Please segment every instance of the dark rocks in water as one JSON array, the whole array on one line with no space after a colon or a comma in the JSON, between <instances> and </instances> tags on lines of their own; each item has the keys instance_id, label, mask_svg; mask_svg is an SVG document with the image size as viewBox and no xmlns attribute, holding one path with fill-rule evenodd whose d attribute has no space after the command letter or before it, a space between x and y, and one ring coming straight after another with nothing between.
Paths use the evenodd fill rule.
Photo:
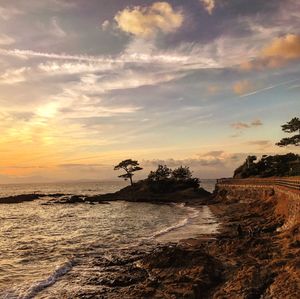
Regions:
<instances>
[{"instance_id":1,"label":"dark rocks in water","mask_svg":"<svg viewBox=\"0 0 300 299\"><path fill-rule=\"evenodd\" d=\"M86 202L84 196L74 195L71 196L65 196L56 201L51 202L53 203L68 204L80 203L84 203Z\"/></svg>"},{"instance_id":2,"label":"dark rocks in water","mask_svg":"<svg viewBox=\"0 0 300 299\"><path fill-rule=\"evenodd\" d=\"M45 195L39 194L25 194L21 195L11 196L8 197L0 198L0 204L4 204L19 203L31 201L38 199L44 196Z\"/></svg>"},{"instance_id":3,"label":"dark rocks in water","mask_svg":"<svg viewBox=\"0 0 300 299\"><path fill-rule=\"evenodd\" d=\"M19 203L32 201L43 198L48 198L46 197L52 198L56 198L65 197L69 194L58 193L50 194L46 194L34 193L32 194L23 194L19 195L11 196L0 198L0 204L14 204ZM72 199L71 200L75 202L76 200L76 198L72 198L74 196L69 195ZM47 204L47 202L46 202L42 204Z\"/></svg>"},{"instance_id":4,"label":"dark rocks in water","mask_svg":"<svg viewBox=\"0 0 300 299\"><path fill-rule=\"evenodd\" d=\"M92 205L95 205L95 203L104 204L109 204L109 202L105 201L101 201L97 202L97 201L90 199L94 197L90 197L84 196L78 195L74 195L70 196L64 196L58 199L47 203L56 204L69 204L84 203Z\"/></svg>"},{"instance_id":5,"label":"dark rocks in water","mask_svg":"<svg viewBox=\"0 0 300 299\"><path fill-rule=\"evenodd\" d=\"M150 247L148 252L141 247L137 253L134 249L128 249L121 252L118 255L107 258L100 256L94 258L84 265L86 272L81 271L81 265L80 265L61 279L69 282L70 289L75 289L79 292L62 294L61 289L57 289L58 293L52 293L52 298L114 298L118 299L123 298L206 298L210 291L220 283L222 273L220 263L212 257L207 254L202 248L194 249L187 248L186 246L172 245L158 245ZM81 288L76 287L79 280Z\"/></svg>"},{"instance_id":6,"label":"dark rocks in water","mask_svg":"<svg viewBox=\"0 0 300 299\"><path fill-rule=\"evenodd\" d=\"M57 193L53 193L55 194L43 194L42 197L51 197L58 198L64 196L70 195L71 197L71 194Z\"/></svg>"},{"instance_id":7,"label":"dark rocks in water","mask_svg":"<svg viewBox=\"0 0 300 299\"><path fill-rule=\"evenodd\" d=\"M73 196L69 197L68 202L71 203L81 203L85 202L84 198L81 196L75 195L71 195Z\"/></svg>"}]
</instances>

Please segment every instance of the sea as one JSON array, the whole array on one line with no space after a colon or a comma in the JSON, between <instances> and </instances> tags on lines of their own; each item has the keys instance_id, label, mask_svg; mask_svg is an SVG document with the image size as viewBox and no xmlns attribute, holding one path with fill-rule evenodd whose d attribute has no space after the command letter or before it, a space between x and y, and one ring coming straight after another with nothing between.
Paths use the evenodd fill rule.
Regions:
<instances>
[{"instance_id":1,"label":"sea","mask_svg":"<svg viewBox=\"0 0 300 299\"><path fill-rule=\"evenodd\" d=\"M157 205L149 203L139 203L120 201L107 204L60 204L45 205L45 199L17 204L0 204L0 299L15 299L50 298L52 290L59 294L60 290L65 292L71 283L61 283L70 271L76 273L76 267L89 264L93 256L106 255L117 250L120 254L129 248L140 248L144 246L154 246L162 243L177 242L181 239L209 235L217 233L219 225L208 206L196 207L186 206L182 204ZM124 182L115 181L113 182L102 182L35 184L0 185L0 197L22 194L37 193L49 194L56 193L93 195L117 191L124 186ZM209 191L213 191L215 180L203 180L201 185ZM85 286L80 286L80 274L76 279L79 288Z\"/></svg>"}]
</instances>

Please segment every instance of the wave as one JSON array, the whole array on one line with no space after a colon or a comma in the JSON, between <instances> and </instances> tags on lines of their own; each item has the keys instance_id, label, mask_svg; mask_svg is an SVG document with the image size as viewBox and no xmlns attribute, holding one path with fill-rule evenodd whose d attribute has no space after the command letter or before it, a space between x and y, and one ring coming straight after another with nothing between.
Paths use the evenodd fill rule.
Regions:
<instances>
[{"instance_id":1,"label":"wave","mask_svg":"<svg viewBox=\"0 0 300 299\"><path fill-rule=\"evenodd\" d=\"M20 289L16 292L13 291L6 294L1 298L8 299L31 299L35 297L38 293L42 291L46 288L55 284L58 279L66 274L73 268L75 264L75 260L74 259L67 262L60 266L47 278L43 280L36 282L33 284L28 288L21 290Z\"/></svg>"},{"instance_id":2,"label":"wave","mask_svg":"<svg viewBox=\"0 0 300 299\"><path fill-rule=\"evenodd\" d=\"M159 237L168 233L172 231L176 230L189 224L191 219L195 218L199 215L200 211L198 209L190 207L185 207L187 206L183 203L179 204L173 204L176 206L180 208L183 208L189 211L189 213L187 217L175 224L169 227L163 229L155 233L151 236L152 239L155 238Z\"/></svg>"}]
</instances>

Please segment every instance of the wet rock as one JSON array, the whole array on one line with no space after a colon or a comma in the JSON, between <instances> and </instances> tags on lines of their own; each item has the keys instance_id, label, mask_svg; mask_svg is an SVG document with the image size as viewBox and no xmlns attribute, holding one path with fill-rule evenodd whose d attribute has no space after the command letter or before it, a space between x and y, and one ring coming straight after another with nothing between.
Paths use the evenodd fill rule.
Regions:
<instances>
[{"instance_id":1,"label":"wet rock","mask_svg":"<svg viewBox=\"0 0 300 299\"><path fill-rule=\"evenodd\" d=\"M37 194L25 194L23 195L10 196L8 197L0 198L0 204L5 204L20 203L24 202L31 201L38 199L44 196L45 195Z\"/></svg>"}]
</instances>

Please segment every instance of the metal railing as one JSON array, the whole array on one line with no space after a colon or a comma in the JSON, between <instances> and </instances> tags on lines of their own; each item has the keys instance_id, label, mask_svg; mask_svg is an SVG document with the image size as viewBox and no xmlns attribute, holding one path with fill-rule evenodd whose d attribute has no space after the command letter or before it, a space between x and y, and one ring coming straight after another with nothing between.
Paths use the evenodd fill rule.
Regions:
<instances>
[{"instance_id":1,"label":"metal railing","mask_svg":"<svg viewBox=\"0 0 300 299\"><path fill-rule=\"evenodd\" d=\"M270 186L279 186L289 188L295 190L299 190L300 192L300 177L289 177L287 178L248 178L242 179L226 178L218 179L217 181L217 185L251 185Z\"/></svg>"}]
</instances>

